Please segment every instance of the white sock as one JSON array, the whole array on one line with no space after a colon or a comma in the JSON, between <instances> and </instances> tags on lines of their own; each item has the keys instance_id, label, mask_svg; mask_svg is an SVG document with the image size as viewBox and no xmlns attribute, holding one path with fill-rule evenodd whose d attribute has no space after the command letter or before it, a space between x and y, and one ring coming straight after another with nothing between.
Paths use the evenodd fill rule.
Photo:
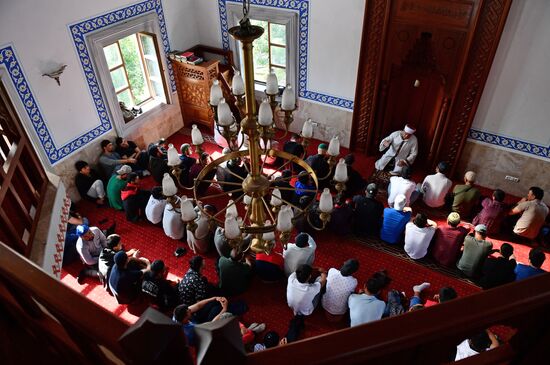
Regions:
<instances>
[{"instance_id":1,"label":"white sock","mask_svg":"<svg viewBox=\"0 0 550 365\"><path fill-rule=\"evenodd\" d=\"M421 292L426 289L430 287L431 284L427 282L424 282L424 283L417 285L413 286L413 292Z\"/></svg>"}]
</instances>

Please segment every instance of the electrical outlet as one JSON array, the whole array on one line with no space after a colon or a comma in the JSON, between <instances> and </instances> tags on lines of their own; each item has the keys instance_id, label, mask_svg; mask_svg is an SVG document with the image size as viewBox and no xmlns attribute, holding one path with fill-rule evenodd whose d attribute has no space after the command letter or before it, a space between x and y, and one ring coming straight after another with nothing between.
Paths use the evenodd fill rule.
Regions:
<instances>
[{"instance_id":1,"label":"electrical outlet","mask_svg":"<svg viewBox=\"0 0 550 365\"><path fill-rule=\"evenodd\" d=\"M521 180L517 177L513 177L515 176L506 175L508 176L505 176L505 180L506 180L517 183Z\"/></svg>"}]
</instances>

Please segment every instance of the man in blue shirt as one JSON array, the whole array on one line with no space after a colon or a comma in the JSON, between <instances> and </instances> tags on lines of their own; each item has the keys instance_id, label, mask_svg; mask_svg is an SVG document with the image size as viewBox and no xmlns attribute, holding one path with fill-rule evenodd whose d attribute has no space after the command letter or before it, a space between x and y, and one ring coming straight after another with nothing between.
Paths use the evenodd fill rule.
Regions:
<instances>
[{"instance_id":1,"label":"man in blue shirt","mask_svg":"<svg viewBox=\"0 0 550 365\"><path fill-rule=\"evenodd\" d=\"M529 253L529 261L530 265L521 264L517 264L515 271L516 275L516 281L547 272L540 268L545 260L545 254L541 249L537 248L532 248Z\"/></svg>"},{"instance_id":2,"label":"man in blue shirt","mask_svg":"<svg viewBox=\"0 0 550 365\"><path fill-rule=\"evenodd\" d=\"M406 197L402 193L396 196L394 203L394 208L384 208L383 223L380 232L380 238L384 241L390 244L396 244L402 236L406 225L410 220L412 215L412 212L410 208L405 208L406 202Z\"/></svg>"}]
</instances>

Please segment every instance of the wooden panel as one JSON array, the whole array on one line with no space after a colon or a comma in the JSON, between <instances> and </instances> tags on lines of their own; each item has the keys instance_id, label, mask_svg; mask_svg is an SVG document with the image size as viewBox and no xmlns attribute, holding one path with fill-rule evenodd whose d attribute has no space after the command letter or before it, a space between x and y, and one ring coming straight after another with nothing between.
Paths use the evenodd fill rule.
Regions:
<instances>
[{"instance_id":1,"label":"wooden panel","mask_svg":"<svg viewBox=\"0 0 550 365\"><path fill-rule=\"evenodd\" d=\"M426 169L431 170L438 161L445 160L451 163L453 170L460 155L486 80L512 0L402 0L384 1L368 0L366 6L353 120L351 147L355 150L364 151L375 156L379 155L377 145L384 136L393 130L400 129L407 120L420 120L418 134L421 151L417 160L426 162ZM414 57L415 48L423 35L429 35L431 52L425 52L425 59ZM443 88L439 88L421 72L425 69L430 69L444 79ZM431 85L421 97L418 89L409 86L414 78ZM409 67L414 71L408 75L396 77Z\"/></svg>"}]
</instances>

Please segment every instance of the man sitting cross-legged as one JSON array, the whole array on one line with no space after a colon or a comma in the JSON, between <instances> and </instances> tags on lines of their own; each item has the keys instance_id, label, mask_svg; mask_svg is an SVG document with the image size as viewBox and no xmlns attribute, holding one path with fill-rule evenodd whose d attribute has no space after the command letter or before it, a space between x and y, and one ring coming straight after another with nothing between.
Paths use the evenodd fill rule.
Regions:
<instances>
[{"instance_id":1,"label":"man sitting cross-legged","mask_svg":"<svg viewBox=\"0 0 550 365\"><path fill-rule=\"evenodd\" d=\"M313 282L312 279L313 268L308 264L304 264L299 266L297 270L288 277L287 290L287 301L288 305L293 311L295 315L300 315L307 316L311 314L318 304L321 298L322 292L326 285L327 279L326 271L319 269L320 274Z\"/></svg>"},{"instance_id":2,"label":"man sitting cross-legged","mask_svg":"<svg viewBox=\"0 0 550 365\"><path fill-rule=\"evenodd\" d=\"M388 277L379 273L377 273L369 278L362 289L358 294L351 294L348 299L348 304L350 312L350 325L351 327L374 321L381 319L384 313L386 305L383 301L377 298L381 291L388 284Z\"/></svg>"},{"instance_id":3,"label":"man sitting cross-legged","mask_svg":"<svg viewBox=\"0 0 550 365\"><path fill-rule=\"evenodd\" d=\"M178 305L174 310L172 320L182 324L185 335L189 346L197 346L197 340L194 328L196 324L217 320L221 315L227 311L228 305L228 300L224 297L212 297L201 301L189 306L185 304Z\"/></svg>"},{"instance_id":4,"label":"man sitting cross-legged","mask_svg":"<svg viewBox=\"0 0 550 365\"><path fill-rule=\"evenodd\" d=\"M468 278L476 278L479 274L484 261L491 251L493 247L492 243L486 240L487 227L481 224L476 226L474 235L469 235L465 238L462 256L457 264L457 268L461 270Z\"/></svg>"},{"instance_id":5,"label":"man sitting cross-legged","mask_svg":"<svg viewBox=\"0 0 550 365\"><path fill-rule=\"evenodd\" d=\"M78 172L75 178L75 183L80 195L84 199L90 199L95 201L99 205L103 205L105 197L105 189L103 181L99 177L97 173L92 169L86 161L76 161L75 167Z\"/></svg>"},{"instance_id":6,"label":"man sitting cross-legged","mask_svg":"<svg viewBox=\"0 0 550 365\"><path fill-rule=\"evenodd\" d=\"M300 265L305 264L312 265L314 261L315 257L316 244L312 236L306 233L301 233L296 236L294 244L290 243L287 246L283 251L285 274L288 276L295 272Z\"/></svg>"},{"instance_id":7,"label":"man sitting cross-legged","mask_svg":"<svg viewBox=\"0 0 550 365\"><path fill-rule=\"evenodd\" d=\"M139 258L139 250L135 249L131 249L127 251L124 251L120 236L117 234L112 234L107 237L107 247L103 248L99 256L98 266L101 274L107 279L108 279L111 270L114 265L114 257L116 253L120 251L126 252L128 257L132 257Z\"/></svg>"},{"instance_id":8,"label":"man sitting cross-legged","mask_svg":"<svg viewBox=\"0 0 550 365\"><path fill-rule=\"evenodd\" d=\"M365 196L359 195L354 196L353 199L354 211L353 230L355 234L363 236L368 235L373 235L378 236L380 233L380 227L381 227L384 208L383 204L376 199L376 196L378 192L378 186L374 183L370 183L365 190Z\"/></svg>"},{"instance_id":9,"label":"man sitting cross-legged","mask_svg":"<svg viewBox=\"0 0 550 365\"><path fill-rule=\"evenodd\" d=\"M114 257L115 264L112 269L108 281L110 290L117 300L119 304L129 304L137 299L141 291L141 285L143 276L146 271L150 270L150 263L148 259L144 258L140 258L128 257L126 253L120 250Z\"/></svg>"},{"instance_id":10,"label":"man sitting cross-legged","mask_svg":"<svg viewBox=\"0 0 550 365\"><path fill-rule=\"evenodd\" d=\"M107 186L107 196L109 201L109 205L113 208L119 210L124 210L121 194L122 189L127 185L126 177L132 172L131 167L127 165L122 165L117 171L116 169L116 174L112 175L109 180Z\"/></svg>"},{"instance_id":11,"label":"man sitting cross-legged","mask_svg":"<svg viewBox=\"0 0 550 365\"><path fill-rule=\"evenodd\" d=\"M330 320L338 321L344 316L347 311L347 305L349 296L354 292L357 286L358 282L356 278L352 276L359 268L359 261L355 259L348 259L339 270L334 268L329 269L327 277L326 293L322 296L322 305L326 312L327 318Z\"/></svg>"},{"instance_id":12,"label":"man sitting cross-legged","mask_svg":"<svg viewBox=\"0 0 550 365\"><path fill-rule=\"evenodd\" d=\"M427 219L426 215L422 213L418 213L413 222L407 223L405 231L405 243L404 248L407 254L413 259L421 259L427 254L428 248L436 230L437 225L434 221Z\"/></svg>"},{"instance_id":13,"label":"man sitting cross-legged","mask_svg":"<svg viewBox=\"0 0 550 365\"><path fill-rule=\"evenodd\" d=\"M549 212L549 209L543 201L544 191L538 187L531 187L526 197L520 200L516 206L509 212L510 215L514 215L521 214L521 215L514 227L513 233L527 240L532 240L537 237L542 227Z\"/></svg>"},{"instance_id":14,"label":"man sitting cross-legged","mask_svg":"<svg viewBox=\"0 0 550 365\"><path fill-rule=\"evenodd\" d=\"M248 288L250 284L252 276L252 260L248 255L243 260L243 254L238 252L237 249L232 249L230 257L231 258L221 257L218 262L219 282L219 288L224 295L229 296L238 295L244 293Z\"/></svg>"},{"instance_id":15,"label":"man sitting cross-legged","mask_svg":"<svg viewBox=\"0 0 550 365\"><path fill-rule=\"evenodd\" d=\"M541 268L546 258L544 252L539 248L532 248L529 253L529 265L523 264L517 264L515 271L516 275L516 281L521 280L540 274L547 272Z\"/></svg>"},{"instance_id":16,"label":"man sitting cross-legged","mask_svg":"<svg viewBox=\"0 0 550 365\"><path fill-rule=\"evenodd\" d=\"M206 277L201 274L204 267L204 260L202 256L194 256L189 261L189 269L179 283L178 286L179 297L180 303L190 306L214 294L213 287L208 281Z\"/></svg>"},{"instance_id":17,"label":"man sitting cross-legged","mask_svg":"<svg viewBox=\"0 0 550 365\"><path fill-rule=\"evenodd\" d=\"M448 164L442 160L436 168L436 174L426 176L421 186L421 190L423 194L424 203L428 206L434 208L438 208L444 206L445 202L445 197L449 191L452 185L452 181L445 176L445 174L448 169Z\"/></svg>"},{"instance_id":18,"label":"man sitting cross-legged","mask_svg":"<svg viewBox=\"0 0 550 365\"><path fill-rule=\"evenodd\" d=\"M500 232L501 223L506 215L507 205L503 203L506 194L501 190L496 188L491 198L485 198L482 202L482 209L475 217L472 222L473 225L484 224L487 226L487 233L490 235Z\"/></svg>"},{"instance_id":19,"label":"man sitting cross-legged","mask_svg":"<svg viewBox=\"0 0 550 365\"><path fill-rule=\"evenodd\" d=\"M162 260L156 260L150 265L150 270L145 272L143 279L141 288L143 293L144 293L150 297L152 304L157 305L161 311L165 312L166 310L174 308L178 303L178 295L176 283L166 279L166 276L168 272L167 268Z\"/></svg>"},{"instance_id":20,"label":"man sitting cross-legged","mask_svg":"<svg viewBox=\"0 0 550 365\"><path fill-rule=\"evenodd\" d=\"M384 208L383 222L380 231L380 238L384 241L390 244L395 244L399 242L405 229L406 224L410 221L412 214L411 209L406 207L406 197L401 194L395 198L395 202L392 208Z\"/></svg>"},{"instance_id":21,"label":"man sitting cross-legged","mask_svg":"<svg viewBox=\"0 0 550 365\"><path fill-rule=\"evenodd\" d=\"M83 284L83 281L86 276L98 278L103 285L105 277L98 271L98 262L101 251L107 246L107 239L101 230L96 227L89 227L84 224L76 227L76 232L79 237L76 243L76 249L86 267L79 273L78 280L79 284Z\"/></svg>"},{"instance_id":22,"label":"man sitting cross-legged","mask_svg":"<svg viewBox=\"0 0 550 365\"><path fill-rule=\"evenodd\" d=\"M477 176L475 172L471 171L467 171L464 176L464 185L456 185L453 190L453 194L452 211L459 213L462 218L469 220L474 210L479 203L480 197L481 195L479 190L474 185Z\"/></svg>"},{"instance_id":23,"label":"man sitting cross-legged","mask_svg":"<svg viewBox=\"0 0 550 365\"><path fill-rule=\"evenodd\" d=\"M437 228L434 235L433 241L430 248L431 254L435 261L446 267L453 267L456 263L460 255L460 250L465 238L469 231L469 229L460 225L461 220L459 214L455 212L451 212L447 218L447 225L442 225Z\"/></svg>"},{"instance_id":24,"label":"man sitting cross-legged","mask_svg":"<svg viewBox=\"0 0 550 365\"><path fill-rule=\"evenodd\" d=\"M484 289L488 289L514 281L516 277L514 270L516 269L516 261L513 252L513 247L507 243L503 243L501 246L497 257L489 257L485 259L482 270L482 276L478 283Z\"/></svg>"}]
</instances>

